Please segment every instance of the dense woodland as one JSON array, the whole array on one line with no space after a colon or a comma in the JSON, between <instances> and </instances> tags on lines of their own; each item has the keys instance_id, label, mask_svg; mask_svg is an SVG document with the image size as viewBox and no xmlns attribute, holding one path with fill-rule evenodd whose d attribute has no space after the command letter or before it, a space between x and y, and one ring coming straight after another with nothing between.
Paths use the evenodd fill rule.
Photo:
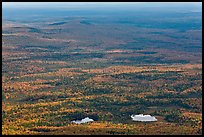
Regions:
<instances>
[{"instance_id":1,"label":"dense woodland","mask_svg":"<svg viewBox=\"0 0 204 137\"><path fill-rule=\"evenodd\" d=\"M71 17L64 18L50 17L46 18L36 17L34 21L19 18L11 20L7 19L3 19L2 34L2 105L2 133L7 135L16 134L90 134L122 135L143 134L149 135L152 134L202 134L202 33L199 22L190 22L192 17L194 20L201 19L199 14L188 13L188 16L181 16L182 21L186 21L188 24L182 26L178 23L174 26L170 26L167 19L171 18L173 23L180 22L177 18L166 17L161 21L165 22L168 29L162 28L163 24L159 24L155 21L148 27L140 25L143 20L138 17L139 23L132 20L117 18L115 20L111 17ZM131 114L149 114L154 116L159 120L155 122L136 122L131 119ZM94 119L94 122L79 125L71 123L71 121L85 118L86 117ZM106 23L104 23L104 18L106 18Z\"/></svg>"}]
</instances>

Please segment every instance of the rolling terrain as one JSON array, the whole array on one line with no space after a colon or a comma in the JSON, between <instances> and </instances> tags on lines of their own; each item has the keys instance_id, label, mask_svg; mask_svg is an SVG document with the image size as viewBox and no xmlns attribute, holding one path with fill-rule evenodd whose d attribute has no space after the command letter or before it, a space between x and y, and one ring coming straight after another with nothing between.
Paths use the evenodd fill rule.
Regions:
<instances>
[{"instance_id":1,"label":"rolling terrain","mask_svg":"<svg viewBox=\"0 0 204 137\"><path fill-rule=\"evenodd\" d=\"M131 8L126 11L117 9L97 10L98 9L80 11L48 9L42 11L31 9L25 9L16 11L11 9L5 9L3 16L2 27L2 134L8 135L15 134L50 134L91 135L95 134L116 135L129 135L182 134L187 135L198 134L202 134L202 12L192 11L192 9L174 9L170 10L162 9L158 10L152 9L144 10ZM158 120L155 122L140 122L132 121L131 114L147 114L155 116ZM94 118L94 122L82 124L74 124L70 121L86 118L84 117Z\"/></svg>"}]
</instances>

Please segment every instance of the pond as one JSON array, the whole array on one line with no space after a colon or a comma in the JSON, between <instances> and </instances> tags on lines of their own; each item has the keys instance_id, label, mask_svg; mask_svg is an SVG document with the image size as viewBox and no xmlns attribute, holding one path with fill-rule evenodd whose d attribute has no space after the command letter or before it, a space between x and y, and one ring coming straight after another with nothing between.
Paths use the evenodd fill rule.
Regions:
<instances>
[{"instance_id":1,"label":"pond","mask_svg":"<svg viewBox=\"0 0 204 137\"><path fill-rule=\"evenodd\" d=\"M90 117L87 117L81 120L72 121L72 123L79 124L90 122L94 121L95 120L88 118Z\"/></svg>"},{"instance_id":2,"label":"pond","mask_svg":"<svg viewBox=\"0 0 204 137\"><path fill-rule=\"evenodd\" d=\"M140 121L144 122L149 121L147 122L153 121L157 121L157 120L154 116L148 115L138 114L140 115L131 115L132 120L135 121Z\"/></svg>"}]
</instances>

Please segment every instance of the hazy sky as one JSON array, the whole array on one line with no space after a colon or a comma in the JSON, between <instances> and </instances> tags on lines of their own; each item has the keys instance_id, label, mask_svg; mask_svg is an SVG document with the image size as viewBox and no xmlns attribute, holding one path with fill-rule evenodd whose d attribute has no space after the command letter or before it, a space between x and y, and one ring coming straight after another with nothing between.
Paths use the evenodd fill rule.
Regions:
<instances>
[{"instance_id":1,"label":"hazy sky","mask_svg":"<svg viewBox=\"0 0 204 137\"><path fill-rule=\"evenodd\" d=\"M92 7L101 7L114 6L129 5L133 6L135 5L152 6L176 6L180 5L185 6L200 6L203 4L200 2L162 2L164 3L160 2L3 2L2 6L4 7L2 8L14 8L31 7L36 7L34 8L41 7L48 7L46 6L53 7L67 7L71 8L80 7L87 7L85 6Z\"/></svg>"}]
</instances>

